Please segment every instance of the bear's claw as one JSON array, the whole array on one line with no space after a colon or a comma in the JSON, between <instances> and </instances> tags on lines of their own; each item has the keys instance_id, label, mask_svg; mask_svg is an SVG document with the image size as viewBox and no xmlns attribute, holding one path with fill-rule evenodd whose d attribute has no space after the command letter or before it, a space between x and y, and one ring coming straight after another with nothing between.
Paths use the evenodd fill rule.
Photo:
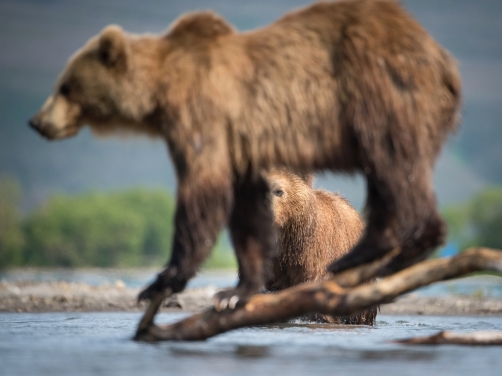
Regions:
<instances>
[{"instance_id":1,"label":"bear's claw","mask_svg":"<svg viewBox=\"0 0 502 376\"><path fill-rule=\"evenodd\" d=\"M235 289L229 289L227 290L221 291L215 294L213 298L215 310L219 312L228 309L232 310L239 306L240 306L246 303L251 295L243 294L241 290Z\"/></svg>"},{"instance_id":2,"label":"bear's claw","mask_svg":"<svg viewBox=\"0 0 502 376\"><path fill-rule=\"evenodd\" d=\"M228 308L234 310L236 306L239 301L239 297L235 295L232 297L231 297L228 303Z\"/></svg>"}]
</instances>

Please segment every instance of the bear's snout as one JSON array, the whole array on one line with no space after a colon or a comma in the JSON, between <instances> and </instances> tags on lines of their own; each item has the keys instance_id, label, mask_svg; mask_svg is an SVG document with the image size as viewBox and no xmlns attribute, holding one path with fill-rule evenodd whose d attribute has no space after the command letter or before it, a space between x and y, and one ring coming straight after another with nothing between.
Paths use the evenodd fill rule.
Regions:
<instances>
[{"instance_id":1,"label":"bear's snout","mask_svg":"<svg viewBox=\"0 0 502 376\"><path fill-rule=\"evenodd\" d=\"M38 114L29 119L28 123L30 127L36 131L42 136L46 138L50 139L52 138L50 133L48 129L51 127L44 126L42 119L41 119L39 114Z\"/></svg>"},{"instance_id":2,"label":"bear's snout","mask_svg":"<svg viewBox=\"0 0 502 376\"><path fill-rule=\"evenodd\" d=\"M35 116L28 120L28 122L30 127L38 131L40 127L40 121L37 116Z\"/></svg>"},{"instance_id":3,"label":"bear's snout","mask_svg":"<svg viewBox=\"0 0 502 376\"><path fill-rule=\"evenodd\" d=\"M30 127L36 131L41 135L45 137L47 137L47 135L43 130L42 122L39 115L38 114L29 119L28 123Z\"/></svg>"}]
</instances>

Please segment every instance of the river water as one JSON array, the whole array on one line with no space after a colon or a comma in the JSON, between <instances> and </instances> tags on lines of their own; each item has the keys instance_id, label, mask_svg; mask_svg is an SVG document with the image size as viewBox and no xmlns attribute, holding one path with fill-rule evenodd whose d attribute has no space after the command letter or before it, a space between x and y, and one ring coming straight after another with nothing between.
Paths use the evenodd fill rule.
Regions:
<instances>
[{"instance_id":1,"label":"river water","mask_svg":"<svg viewBox=\"0 0 502 376\"><path fill-rule=\"evenodd\" d=\"M226 333L206 341L151 344L139 343L130 340L141 316L137 313L0 313L0 376L21 375L51 376L84 375L245 375L262 376L270 374L282 376L305 375L441 375L502 375L502 347L420 346L409 346L391 343L395 339L434 334L441 330L464 332L483 330L502 330L502 317L490 317L378 316L376 327L344 327L298 321L293 323L248 328ZM151 271L98 270L20 270L0 274L0 280L62 280L70 282L83 282L96 285L122 280L129 287L143 287L155 273ZM496 297L502 296L502 278L484 276L440 283L418 290L419 294L439 296L455 294L475 294ZM223 287L235 284L236 274L205 272L190 282L190 287L209 285ZM157 316L157 322L172 322L183 317L187 313L162 313Z\"/></svg>"},{"instance_id":2,"label":"river water","mask_svg":"<svg viewBox=\"0 0 502 376\"><path fill-rule=\"evenodd\" d=\"M131 338L140 317L138 313L70 313L18 314L2 313L0 317L0 374L4 376L19 375L55 376L60 375L240 375L387 375L502 375L502 352L500 347L422 346L409 346L390 343L393 339L432 334L444 329L465 332L476 330L502 330L502 317L461 317L379 316L376 327L341 327L301 322L241 329L201 342L185 342L150 344L133 342ZM158 316L158 322L171 322L185 316L178 313L163 313Z\"/></svg>"}]
</instances>

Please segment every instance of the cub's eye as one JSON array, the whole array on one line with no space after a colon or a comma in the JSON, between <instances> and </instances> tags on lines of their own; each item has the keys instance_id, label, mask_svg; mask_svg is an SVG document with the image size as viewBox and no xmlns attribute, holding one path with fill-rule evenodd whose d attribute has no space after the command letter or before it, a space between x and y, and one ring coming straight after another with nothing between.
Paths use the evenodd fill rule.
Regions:
<instances>
[{"instance_id":1,"label":"cub's eye","mask_svg":"<svg viewBox=\"0 0 502 376\"><path fill-rule=\"evenodd\" d=\"M275 189L273 192L274 195L279 197L283 196L284 192L283 190L279 189Z\"/></svg>"},{"instance_id":2,"label":"cub's eye","mask_svg":"<svg viewBox=\"0 0 502 376\"><path fill-rule=\"evenodd\" d=\"M70 91L70 86L67 84L62 84L60 88L60 94L66 97L69 96L71 89Z\"/></svg>"}]
</instances>

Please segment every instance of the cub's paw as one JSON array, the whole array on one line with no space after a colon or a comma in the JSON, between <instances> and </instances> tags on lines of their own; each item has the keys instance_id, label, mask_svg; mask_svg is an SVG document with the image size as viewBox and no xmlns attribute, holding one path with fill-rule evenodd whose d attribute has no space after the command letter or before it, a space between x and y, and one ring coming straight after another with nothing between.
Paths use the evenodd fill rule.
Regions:
<instances>
[{"instance_id":1,"label":"cub's paw","mask_svg":"<svg viewBox=\"0 0 502 376\"><path fill-rule=\"evenodd\" d=\"M216 311L222 311L226 309L234 309L238 306L243 306L249 299L252 295L252 293L247 293L241 289L235 288L227 289L219 292L214 295L213 300Z\"/></svg>"}]
</instances>

